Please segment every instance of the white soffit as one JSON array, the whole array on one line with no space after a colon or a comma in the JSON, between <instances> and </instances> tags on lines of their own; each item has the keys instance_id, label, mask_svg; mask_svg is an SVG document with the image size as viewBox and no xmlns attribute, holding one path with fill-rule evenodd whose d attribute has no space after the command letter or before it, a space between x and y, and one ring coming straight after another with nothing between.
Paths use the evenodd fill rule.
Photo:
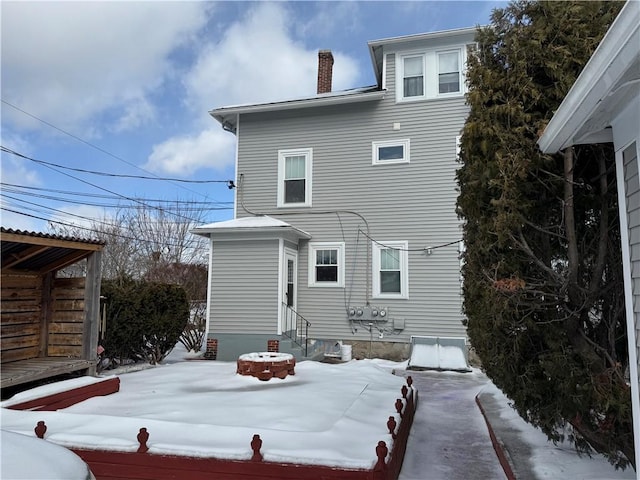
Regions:
<instances>
[{"instance_id":1,"label":"white soffit","mask_svg":"<svg viewBox=\"0 0 640 480\"><path fill-rule=\"evenodd\" d=\"M554 153L575 144L583 143L612 142L612 136L608 128L613 117L633 97L638 95L640 90L640 2L631 0L627 2L623 8L549 123L538 142L541 150L546 153Z\"/></svg>"}]
</instances>

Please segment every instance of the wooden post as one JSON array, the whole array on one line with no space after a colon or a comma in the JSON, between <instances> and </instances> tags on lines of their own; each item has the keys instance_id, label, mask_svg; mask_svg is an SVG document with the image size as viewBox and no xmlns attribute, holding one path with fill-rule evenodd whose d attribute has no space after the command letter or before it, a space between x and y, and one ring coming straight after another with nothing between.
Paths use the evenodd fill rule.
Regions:
<instances>
[{"instance_id":1,"label":"wooden post","mask_svg":"<svg viewBox=\"0 0 640 480\"><path fill-rule=\"evenodd\" d=\"M259 435L258 434L254 434L250 445L253 451L253 455L252 456L251 461L254 461L259 462L263 460L263 456L260 451L262 445L262 441Z\"/></svg>"},{"instance_id":2,"label":"wooden post","mask_svg":"<svg viewBox=\"0 0 640 480\"><path fill-rule=\"evenodd\" d=\"M101 265L102 251L94 251L87 259L87 269L85 281L85 291L83 335L83 359L96 361L97 357L97 352L100 318L100 299L101 277ZM96 370L94 362L87 373L95 376Z\"/></svg>"},{"instance_id":3,"label":"wooden post","mask_svg":"<svg viewBox=\"0 0 640 480\"><path fill-rule=\"evenodd\" d=\"M53 304L52 291L55 272L49 272L44 274L42 279L41 294L40 332L40 343L38 355L40 357L48 357L49 326L53 311Z\"/></svg>"}]
</instances>

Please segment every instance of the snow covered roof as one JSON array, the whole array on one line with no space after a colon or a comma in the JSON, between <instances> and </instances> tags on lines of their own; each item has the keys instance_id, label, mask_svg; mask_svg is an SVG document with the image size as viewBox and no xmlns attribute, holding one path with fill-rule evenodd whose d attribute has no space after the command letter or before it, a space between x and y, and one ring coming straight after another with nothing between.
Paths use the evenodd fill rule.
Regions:
<instances>
[{"instance_id":1,"label":"snow covered roof","mask_svg":"<svg viewBox=\"0 0 640 480\"><path fill-rule=\"evenodd\" d=\"M191 233L208 237L218 237L222 235L228 236L231 233L235 238L238 234L267 233L274 233L293 236L297 239L311 239L310 234L285 222L265 215L240 218L207 224L192 229Z\"/></svg>"}]
</instances>

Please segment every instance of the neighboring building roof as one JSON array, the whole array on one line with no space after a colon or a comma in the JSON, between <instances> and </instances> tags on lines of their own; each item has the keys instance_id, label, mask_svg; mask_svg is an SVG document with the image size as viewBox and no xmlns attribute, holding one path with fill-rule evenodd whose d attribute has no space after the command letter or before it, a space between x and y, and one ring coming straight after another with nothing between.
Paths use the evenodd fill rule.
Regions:
<instances>
[{"instance_id":1,"label":"neighboring building roof","mask_svg":"<svg viewBox=\"0 0 640 480\"><path fill-rule=\"evenodd\" d=\"M105 242L97 240L84 239L50 234L9 229L0 226L1 269L3 273L12 271L43 273L59 270L79 261L104 248Z\"/></svg>"},{"instance_id":2,"label":"neighboring building roof","mask_svg":"<svg viewBox=\"0 0 640 480\"><path fill-rule=\"evenodd\" d=\"M640 2L631 0L626 3L607 32L596 50L547 126L538 143L541 150L546 153L554 153L575 144L588 143L604 143L613 141L610 125L612 118L629 103L630 99L640 95Z\"/></svg>"},{"instance_id":3,"label":"neighboring building roof","mask_svg":"<svg viewBox=\"0 0 640 480\"><path fill-rule=\"evenodd\" d=\"M333 105L376 100L382 99L387 92L380 90L376 85L348 90L331 92L302 98L289 100L256 104L251 104L223 107L209 111L209 114L214 118L222 125L224 129L235 133L238 120L238 115L243 114L298 109L321 106L329 106Z\"/></svg>"},{"instance_id":4,"label":"neighboring building roof","mask_svg":"<svg viewBox=\"0 0 640 480\"><path fill-rule=\"evenodd\" d=\"M264 215L262 216L253 216L208 224L197 227L191 230L192 233L208 237L215 237L223 235L227 236L239 233L243 234L250 233L275 233L292 235L297 238L308 239L312 238L310 234L287 223L269 216Z\"/></svg>"}]
</instances>

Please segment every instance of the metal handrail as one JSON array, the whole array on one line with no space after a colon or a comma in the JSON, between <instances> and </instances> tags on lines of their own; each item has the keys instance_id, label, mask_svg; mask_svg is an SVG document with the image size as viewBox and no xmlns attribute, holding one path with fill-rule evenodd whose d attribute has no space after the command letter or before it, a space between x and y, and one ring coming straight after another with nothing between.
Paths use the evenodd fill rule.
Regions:
<instances>
[{"instance_id":1,"label":"metal handrail","mask_svg":"<svg viewBox=\"0 0 640 480\"><path fill-rule=\"evenodd\" d=\"M308 357L308 334L311 323L307 320L294 309L282 301L284 325L283 335L290 339L300 347L304 349L304 356ZM304 335L302 332L304 329Z\"/></svg>"}]
</instances>

